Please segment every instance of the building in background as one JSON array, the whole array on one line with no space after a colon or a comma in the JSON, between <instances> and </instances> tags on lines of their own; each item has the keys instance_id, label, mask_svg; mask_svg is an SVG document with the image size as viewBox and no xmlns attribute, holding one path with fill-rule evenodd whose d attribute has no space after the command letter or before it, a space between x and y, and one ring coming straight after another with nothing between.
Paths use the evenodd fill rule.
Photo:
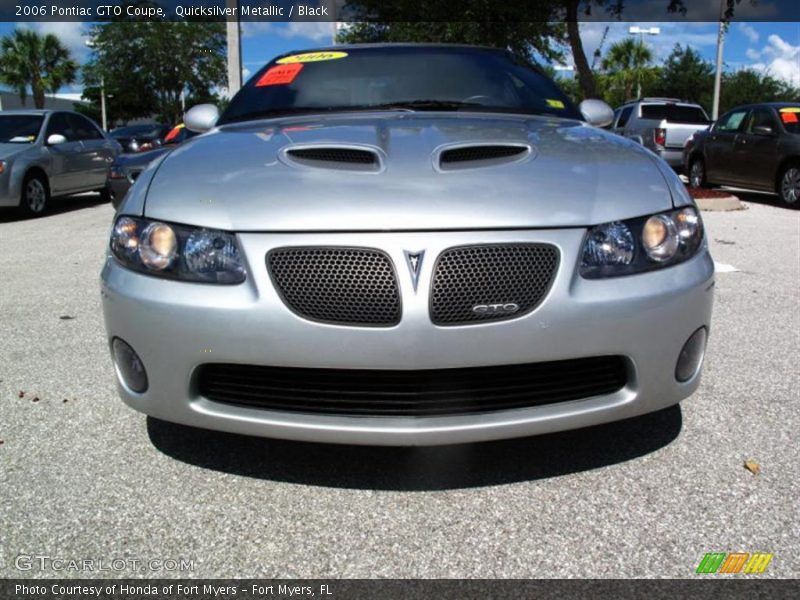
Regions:
<instances>
[{"instance_id":1,"label":"building in background","mask_svg":"<svg viewBox=\"0 0 800 600\"><path fill-rule=\"evenodd\" d=\"M88 102L81 100L81 94L47 94L45 97L45 109L74 110L76 104L88 105ZM15 92L0 90L0 110L36 109L32 96L29 95L24 105L20 100L19 94Z\"/></svg>"}]
</instances>

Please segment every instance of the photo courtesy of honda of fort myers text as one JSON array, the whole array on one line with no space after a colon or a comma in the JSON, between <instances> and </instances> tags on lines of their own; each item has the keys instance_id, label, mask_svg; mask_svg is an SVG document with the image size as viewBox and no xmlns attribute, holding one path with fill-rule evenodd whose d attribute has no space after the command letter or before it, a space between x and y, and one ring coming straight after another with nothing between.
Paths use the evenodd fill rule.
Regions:
<instances>
[{"instance_id":1,"label":"photo courtesy of honda of fort myers text","mask_svg":"<svg viewBox=\"0 0 800 600\"><path fill-rule=\"evenodd\" d=\"M797 597L800 554L797 371L800 281L800 4L780 0L453 2L72 1L0 5L0 534L0 599L177 598L272 599L586 597Z\"/></svg>"}]
</instances>

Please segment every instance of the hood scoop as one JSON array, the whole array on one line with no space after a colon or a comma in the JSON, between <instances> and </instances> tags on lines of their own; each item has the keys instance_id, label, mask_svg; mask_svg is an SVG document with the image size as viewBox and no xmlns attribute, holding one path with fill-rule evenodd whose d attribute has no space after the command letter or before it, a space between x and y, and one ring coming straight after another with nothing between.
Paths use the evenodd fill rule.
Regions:
<instances>
[{"instance_id":1,"label":"hood scoop","mask_svg":"<svg viewBox=\"0 0 800 600\"><path fill-rule=\"evenodd\" d=\"M532 148L524 144L474 144L447 148L440 151L436 162L440 170L446 171L453 170L479 168L499 165L523 160L532 154Z\"/></svg>"},{"instance_id":2,"label":"hood scoop","mask_svg":"<svg viewBox=\"0 0 800 600\"><path fill-rule=\"evenodd\" d=\"M382 161L377 151L371 149L343 146L325 146L294 147L290 148L283 152L284 159L292 165L297 166L339 170L375 172L382 170Z\"/></svg>"}]
</instances>

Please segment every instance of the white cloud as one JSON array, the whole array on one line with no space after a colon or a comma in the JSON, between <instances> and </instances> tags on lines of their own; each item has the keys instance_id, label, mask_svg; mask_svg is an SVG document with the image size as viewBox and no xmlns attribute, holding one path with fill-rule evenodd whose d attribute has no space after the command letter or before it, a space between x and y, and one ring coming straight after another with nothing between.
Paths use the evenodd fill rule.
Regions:
<instances>
[{"instance_id":1,"label":"white cloud","mask_svg":"<svg viewBox=\"0 0 800 600\"><path fill-rule=\"evenodd\" d=\"M284 38L306 38L316 43L331 43L334 31L332 22L312 22L291 21L280 24L267 22L242 22L242 37L253 37L261 35L277 35Z\"/></svg>"},{"instance_id":2,"label":"white cloud","mask_svg":"<svg viewBox=\"0 0 800 600\"><path fill-rule=\"evenodd\" d=\"M796 87L800 87L800 45L794 46L776 34L772 34L767 39L768 44L757 54L763 61L750 66L754 69L767 73L777 78L782 79ZM750 57L749 50L747 56Z\"/></svg>"},{"instance_id":3,"label":"white cloud","mask_svg":"<svg viewBox=\"0 0 800 600\"><path fill-rule=\"evenodd\" d=\"M334 32L332 22L306 22L292 21L287 23L284 27L275 29L277 34L287 38L301 37L310 39L318 43L324 41L330 43Z\"/></svg>"},{"instance_id":4,"label":"white cloud","mask_svg":"<svg viewBox=\"0 0 800 600\"><path fill-rule=\"evenodd\" d=\"M756 61L760 59L762 52L753 48L748 48L745 53L747 57L751 60Z\"/></svg>"},{"instance_id":5,"label":"white cloud","mask_svg":"<svg viewBox=\"0 0 800 600\"><path fill-rule=\"evenodd\" d=\"M273 23L264 21L241 21L241 33L242 37L246 38L272 33Z\"/></svg>"},{"instance_id":6,"label":"white cloud","mask_svg":"<svg viewBox=\"0 0 800 600\"><path fill-rule=\"evenodd\" d=\"M753 55L761 58L762 62L751 65L752 68L769 74L777 78L782 79L794 86L800 87L800 45L795 46L787 42L777 35L773 34L768 37L768 44L760 51L754 51ZM749 50L747 54L751 58Z\"/></svg>"},{"instance_id":7,"label":"white cloud","mask_svg":"<svg viewBox=\"0 0 800 600\"><path fill-rule=\"evenodd\" d=\"M758 42L760 37L758 32L751 26L744 23L739 23L738 28L749 40L750 42L754 44Z\"/></svg>"}]
</instances>

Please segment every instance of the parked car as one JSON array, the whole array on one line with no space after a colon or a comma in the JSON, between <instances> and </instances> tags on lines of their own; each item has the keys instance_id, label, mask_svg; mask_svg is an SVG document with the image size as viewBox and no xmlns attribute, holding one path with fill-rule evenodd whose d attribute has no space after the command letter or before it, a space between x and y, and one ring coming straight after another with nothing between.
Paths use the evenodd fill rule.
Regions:
<instances>
[{"instance_id":1,"label":"parked car","mask_svg":"<svg viewBox=\"0 0 800 600\"><path fill-rule=\"evenodd\" d=\"M699 105L674 99L660 98L644 98L621 106L615 112L615 118L610 130L627 138L635 140L654 152L674 168L682 167L683 149L685 142L691 135L708 127L711 122L703 108Z\"/></svg>"},{"instance_id":2,"label":"parked car","mask_svg":"<svg viewBox=\"0 0 800 600\"><path fill-rule=\"evenodd\" d=\"M44 213L51 198L89 191L103 191L107 167L121 151L120 146L89 119L77 113L66 111L38 110L16 110L0 112L0 207L18 207L26 216L39 216Z\"/></svg>"},{"instance_id":3,"label":"parked car","mask_svg":"<svg viewBox=\"0 0 800 600\"><path fill-rule=\"evenodd\" d=\"M111 202L115 209L119 206L129 189L144 169L161 156L167 153L181 143L197 134L189 130L181 123L172 128L164 138L163 143L157 149L136 154L120 154L115 160L108 170L106 180L106 190Z\"/></svg>"},{"instance_id":4,"label":"parked car","mask_svg":"<svg viewBox=\"0 0 800 600\"><path fill-rule=\"evenodd\" d=\"M722 116L709 131L696 133L686 146L684 154L684 162L692 186L726 185L778 194L785 204L797 205L800 194L800 103L765 103L737 107Z\"/></svg>"},{"instance_id":5,"label":"parked car","mask_svg":"<svg viewBox=\"0 0 800 600\"><path fill-rule=\"evenodd\" d=\"M125 153L133 153L149 151L155 149L161 145L164 137L168 134L171 128L167 125L152 123L154 124L140 124L122 127L114 129L109 133L121 144Z\"/></svg>"},{"instance_id":6,"label":"parked car","mask_svg":"<svg viewBox=\"0 0 800 600\"><path fill-rule=\"evenodd\" d=\"M460 443L544 433L622 419L675 405L698 386L712 309L714 270L699 212L676 173L642 146L598 128L611 122L613 112L604 102L589 99L577 107L541 72L504 50L448 45L345 45L280 56L264 67L237 93L221 116L214 105L198 105L185 114L187 128L209 132L177 148L140 175L115 215L101 284L107 334L121 398L132 407L160 419L229 432L323 442L401 445Z\"/></svg>"}]
</instances>

